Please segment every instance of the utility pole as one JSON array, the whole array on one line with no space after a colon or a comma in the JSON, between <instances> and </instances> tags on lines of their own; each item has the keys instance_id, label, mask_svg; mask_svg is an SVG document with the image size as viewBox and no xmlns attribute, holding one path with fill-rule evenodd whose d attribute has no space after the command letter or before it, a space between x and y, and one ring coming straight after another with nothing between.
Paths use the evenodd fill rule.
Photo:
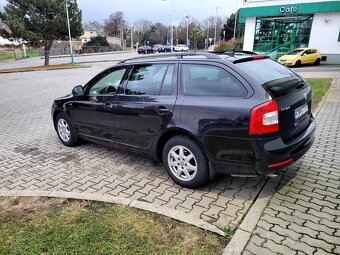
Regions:
<instances>
[{"instance_id":1,"label":"utility pole","mask_svg":"<svg viewBox=\"0 0 340 255\"><path fill-rule=\"evenodd\" d=\"M234 40L236 39L236 31L237 17L237 12L238 14L237 10L234 16L235 16L234 25L233 41Z\"/></svg>"},{"instance_id":2,"label":"utility pole","mask_svg":"<svg viewBox=\"0 0 340 255\"><path fill-rule=\"evenodd\" d=\"M73 52L72 45L71 33L70 26L69 16L68 9L67 0L65 0L66 11L67 17L68 28L69 38L70 49L71 59L71 63L73 66L74 62Z\"/></svg>"},{"instance_id":3,"label":"utility pole","mask_svg":"<svg viewBox=\"0 0 340 255\"><path fill-rule=\"evenodd\" d=\"M121 24L121 32L120 33L121 37L120 35L121 39L121 47L124 52L124 44L123 29L123 24Z\"/></svg>"},{"instance_id":4,"label":"utility pole","mask_svg":"<svg viewBox=\"0 0 340 255\"><path fill-rule=\"evenodd\" d=\"M186 16L187 20L187 37L186 35L187 41L187 46L189 47L188 43L189 45L189 16Z\"/></svg>"},{"instance_id":5,"label":"utility pole","mask_svg":"<svg viewBox=\"0 0 340 255\"><path fill-rule=\"evenodd\" d=\"M135 49L133 47L133 27L131 23L131 27L130 30L131 28L131 33L130 37L131 41L131 50Z\"/></svg>"},{"instance_id":6,"label":"utility pole","mask_svg":"<svg viewBox=\"0 0 340 255\"><path fill-rule=\"evenodd\" d=\"M172 0L160 0L163 1L170 1L171 7L171 20L170 24L171 28L171 39L170 37L171 43L171 52L173 52L173 44L174 34L173 19L173 5Z\"/></svg>"},{"instance_id":7,"label":"utility pole","mask_svg":"<svg viewBox=\"0 0 340 255\"><path fill-rule=\"evenodd\" d=\"M216 45L217 33L217 13L218 9L222 9L222 8L218 6L214 9L216 10L215 15L215 28L214 41L214 45Z\"/></svg>"}]
</instances>

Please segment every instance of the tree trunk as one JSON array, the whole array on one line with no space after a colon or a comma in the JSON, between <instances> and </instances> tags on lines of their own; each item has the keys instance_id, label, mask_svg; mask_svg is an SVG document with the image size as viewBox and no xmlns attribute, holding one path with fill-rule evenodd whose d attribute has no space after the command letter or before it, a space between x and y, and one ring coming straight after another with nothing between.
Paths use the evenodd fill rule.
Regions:
<instances>
[{"instance_id":1,"label":"tree trunk","mask_svg":"<svg viewBox=\"0 0 340 255\"><path fill-rule=\"evenodd\" d=\"M51 40L47 42L46 41L44 49L45 51L45 61L44 65L46 66L50 65L49 64L50 50L53 44L53 40Z\"/></svg>"}]
</instances>

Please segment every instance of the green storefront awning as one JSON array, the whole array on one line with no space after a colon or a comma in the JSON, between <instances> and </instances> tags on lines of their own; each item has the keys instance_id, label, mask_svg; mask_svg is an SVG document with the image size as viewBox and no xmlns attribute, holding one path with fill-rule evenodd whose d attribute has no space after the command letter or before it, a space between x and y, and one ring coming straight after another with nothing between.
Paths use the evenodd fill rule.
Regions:
<instances>
[{"instance_id":1,"label":"green storefront awning","mask_svg":"<svg viewBox=\"0 0 340 255\"><path fill-rule=\"evenodd\" d=\"M239 13L239 23L245 23L245 17L265 17L282 16L282 17L286 16L299 15L319 13L326 12L340 12L340 0L336 1L320 2L306 3L290 4L270 6L266 6L245 8L240 8Z\"/></svg>"}]
</instances>

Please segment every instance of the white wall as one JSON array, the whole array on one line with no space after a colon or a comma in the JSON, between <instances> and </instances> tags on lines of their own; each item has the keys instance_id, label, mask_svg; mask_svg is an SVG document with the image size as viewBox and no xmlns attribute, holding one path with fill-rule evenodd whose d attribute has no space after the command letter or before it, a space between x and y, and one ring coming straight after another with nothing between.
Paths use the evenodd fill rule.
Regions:
<instances>
[{"instance_id":1,"label":"white wall","mask_svg":"<svg viewBox=\"0 0 340 255\"><path fill-rule=\"evenodd\" d=\"M290 4L296 4L305 3L320 2L335 1L333 0L290 0L247 0L246 4L244 1L245 0L237 0L238 2L237 4L238 8L256 7L263 6L281 5Z\"/></svg>"},{"instance_id":2,"label":"white wall","mask_svg":"<svg viewBox=\"0 0 340 255\"><path fill-rule=\"evenodd\" d=\"M253 50L254 38L255 33L256 17L247 17L246 20L245 24L244 41L243 50L250 51L252 51Z\"/></svg>"},{"instance_id":3,"label":"white wall","mask_svg":"<svg viewBox=\"0 0 340 255\"><path fill-rule=\"evenodd\" d=\"M314 47L319 49L322 54L340 54L340 42L338 42L338 38L340 29L340 12L336 13L317 13L314 15L312 27L310 36L309 47ZM329 22L324 22L326 18Z\"/></svg>"}]
</instances>

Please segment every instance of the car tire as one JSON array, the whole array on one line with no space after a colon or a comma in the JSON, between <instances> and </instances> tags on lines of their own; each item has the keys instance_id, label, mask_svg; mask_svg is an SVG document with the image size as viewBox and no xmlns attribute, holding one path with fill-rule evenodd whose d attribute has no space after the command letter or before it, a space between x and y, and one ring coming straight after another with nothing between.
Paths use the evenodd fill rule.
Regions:
<instances>
[{"instance_id":1,"label":"car tire","mask_svg":"<svg viewBox=\"0 0 340 255\"><path fill-rule=\"evenodd\" d=\"M316 60L314 63L315 66L320 65L320 59L319 58L317 59Z\"/></svg>"},{"instance_id":2,"label":"car tire","mask_svg":"<svg viewBox=\"0 0 340 255\"><path fill-rule=\"evenodd\" d=\"M172 180L178 184L184 187L191 188L197 188L201 187L206 184L209 180L209 171L208 160L204 152L200 146L195 142L187 136L180 135L173 137L167 141L164 147L162 156L163 164Z\"/></svg>"},{"instance_id":3,"label":"car tire","mask_svg":"<svg viewBox=\"0 0 340 255\"><path fill-rule=\"evenodd\" d=\"M67 146L71 147L77 145L79 140L77 136L74 128L72 123L70 119L66 114L62 112L57 115L55 119L55 128L57 132L59 138L62 143Z\"/></svg>"},{"instance_id":4,"label":"car tire","mask_svg":"<svg viewBox=\"0 0 340 255\"><path fill-rule=\"evenodd\" d=\"M295 67L301 67L301 61L299 60L297 60L295 64Z\"/></svg>"}]
</instances>

